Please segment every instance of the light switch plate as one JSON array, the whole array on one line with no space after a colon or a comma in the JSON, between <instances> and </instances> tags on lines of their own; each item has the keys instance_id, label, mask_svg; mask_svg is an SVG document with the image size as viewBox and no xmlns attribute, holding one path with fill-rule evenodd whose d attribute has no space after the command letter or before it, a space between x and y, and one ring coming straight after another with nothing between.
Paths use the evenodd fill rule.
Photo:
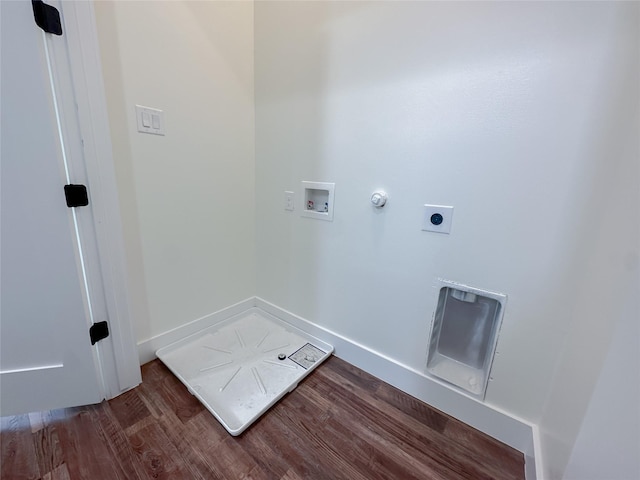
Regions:
<instances>
[{"instance_id":1,"label":"light switch plate","mask_svg":"<svg viewBox=\"0 0 640 480\"><path fill-rule=\"evenodd\" d=\"M429 205L425 204L423 208L423 213L422 230L440 233L449 234L451 229L453 210L454 206Z\"/></svg>"},{"instance_id":2,"label":"light switch plate","mask_svg":"<svg viewBox=\"0 0 640 480\"><path fill-rule=\"evenodd\" d=\"M293 211L294 209L294 192L290 191L285 191L284 194L284 209L288 211Z\"/></svg>"},{"instance_id":3,"label":"light switch plate","mask_svg":"<svg viewBox=\"0 0 640 480\"><path fill-rule=\"evenodd\" d=\"M138 132L165 136L165 126L164 113L162 110L136 105L136 112L137 128Z\"/></svg>"}]
</instances>

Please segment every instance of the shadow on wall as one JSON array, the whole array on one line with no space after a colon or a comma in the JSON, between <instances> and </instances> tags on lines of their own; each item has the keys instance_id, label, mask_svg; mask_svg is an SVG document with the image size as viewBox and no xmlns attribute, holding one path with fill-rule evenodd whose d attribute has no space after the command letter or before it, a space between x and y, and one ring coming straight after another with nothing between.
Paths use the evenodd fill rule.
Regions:
<instances>
[{"instance_id":1,"label":"shadow on wall","mask_svg":"<svg viewBox=\"0 0 640 480\"><path fill-rule=\"evenodd\" d=\"M592 104L584 119L586 133L577 153L581 161L575 175L575 182L584 185L582 196L573 198L574 228L580 241L575 244L567 266L567 281L575 285L576 294L569 303L567 328L563 332L563 346L540 422L540 430L545 442L544 458L553 468L549 478L561 478L582 424L605 358L610 355L612 335L622 316L630 314L627 299L637 297L638 277L640 270L640 200L638 190L640 178L638 133L640 129L640 40L638 32L638 4L635 17L623 8L615 12L609 21L610 35ZM628 365L631 370L638 374L638 366Z\"/></svg>"},{"instance_id":2,"label":"shadow on wall","mask_svg":"<svg viewBox=\"0 0 640 480\"><path fill-rule=\"evenodd\" d=\"M112 142L114 166L117 179L120 206L127 206L120 211L122 220L128 278L128 287L131 293L131 318L135 319L134 326L135 338L139 340L148 337L150 329L150 316L140 229L140 222L132 155L132 149L128 119L127 104L113 99L125 99L125 89L122 70L119 35L114 2L95 2L94 6L96 14L101 58L103 66L102 71L107 95L110 130Z\"/></svg>"},{"instance_id":3,"label":"shadow on wall","mask_svg":"<svg viewBox=\"0 0 640 480\"><path fill-rule=\"evenodd\" d=\"M236 25L226 19L236 13L237 7L231 2L217 2L216 9L213 14L207 2L197 1L188 1L183 3L186 11L190 11L192 15L188 23L189 34L196 36L207 42L207 49L210 49L211 53L224 59L228 71L233 73L235 80L246 94L247 98L252 102L254 97L253 72L253 65L244 58L234 53L238 50L245 51L253 51L253 37L234 35ZM192 59L195 64L204 60L199 56L203 52L199 50L197 55ZM179 24L175 26L179 31L184 32L184 27ZM193 52L185 51L183 55L192 55ZM196 25L200 26L197 32L193 32ZM215 84L214 78L211 85Z\"/></svg>"},{"instance_id":4,"label":"shadow on wall","mask_svg":"<svg viewBox=\"0 0 640 480\"><path fill-rule=\"evenodd\" d=\"M120 192L123 199L127 255L131 272L137 339L144 341L255 295L255 235L253 49L253 2L155 2L97 2L96 9L106 87ZM165 110L166 135L157 137L136 132L134 108L136 104Z\"/></svg>"},{"instance_id":5,"label":"shadow on wall","mask_svg":"<svg viewBox=\"0 0 640 480\"><path fill-rule=\"evenodd\" d=\"M336 223L301 217L301 212L305 207L301 181L335 182L331 172L325 169L324 97L328 80L327 44L328 40L322 27L324 14L332 8L328 3L314 3L314 18L308 17L303 4L298 9L294 4L289 14L282 16L266 4L255 4L256 16L270 16L269 22L255 22L255 37L269 36L268 51L275 50L283 54L275 56L265 53L265 45L256 39L255 48L255 75L262 80L256 82L256 178L261 180L256 183L256 219L269 218L269 231L257 236L258 263L262 265L257 274L258 296L263 296L278 305L285 305L298 314L310 318L321 305L325 264L323 258L327 253L327 239L335 234ZM282 211L283 191L295 191L294 212ZM305 33L304 45L292 40L291 30ZM278 166L260 160L272 157L282 159ZM282 115L292 121L286 123L268 120ZM269 285L282 286L277 296L270 292ZM304 64L294 61L302 56L314 60ZM340 204L339 185L334 201Z\"/></svg>"}]
</instances>

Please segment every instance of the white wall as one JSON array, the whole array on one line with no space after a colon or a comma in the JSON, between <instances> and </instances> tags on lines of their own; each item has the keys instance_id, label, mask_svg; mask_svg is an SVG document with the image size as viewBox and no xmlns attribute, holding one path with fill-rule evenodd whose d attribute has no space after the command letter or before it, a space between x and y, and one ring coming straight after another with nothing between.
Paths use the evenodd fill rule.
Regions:
<instances>
[{"instance_id":1,"label":"white wall","mask_svg":"<svg viewBox=\"0 0 640 480\"><path fill-rule=\"evenodd\" d=\"M639 272L635 271L634 289L627 297L627 308L617 322L612 343L574 447L563 479L568 480L634 480L640 478L640 387L640 322L640 300L636 294L640 289Z\"/></svg>"},{"instance_id":2,"label":"white wall","mask_svg":"<svg viewBox=\"0 0 640 480\"><path fill-rule=\"evenodd\" d=\"M253 295L255 290L253 39L253 4L249 2L151 2L119 1L95 3L107 97L121 202L137 340L143 341ZM136 104L162 109L166 116L166 137L137 133L134 108Z\"/></svg>"},{"instance_id":3,"label":"white wall","mask_svg":"<svg viewBox=\"0 0 640 480\"><path fill-rule=\"evenodd\" d=\"M613 14L602 17L602 24L613 33L607 43L606 61L602 66L599 99L601 107L591 117L591 135L588 143L593 153L583 163L581 175L589 194L583 197L574 265L574 281L578 294L572 301L561 352L539 423L547 478L561 478L579 431L588 432L604 395L633 397L639 379L637 337L621 342L619 338L609 343L616 325L631 335L640 317L636 302L640 288L638 278L640 267L640 144L638 138L640 130L640 4L634 3L609 8ZM613 435L622 416L626 416L627 428L637 419L638 410L624 410L625 400L610 403L609 429L600 429L600 441L617 447L619 452L640 450L636 431L635 444L626 444L621 435ZM625 465L621 464L609 472L607 478L617 479L637 478L632 473L622 474ZM614 373L614 366L620 367L627 382L626 387ZM597 379L598 386L587 413L587 407ZM614 385L621 386L614 393L602 390ZM603 455L603 465L612 463Z\"/></svg>"},{"instance_id":4,"label":"white wall","mask_svg":"<svg viewBox=\"0 0 640 480\"><path fill-rule=\"evenodd\" d=\"M611 279L624 278L625 268L638 268L632 234L637 225L637 205L625 200L637 185L637 150L623 148L637 124L629 123L637 91L637 4L583 2L468 2L259 2L255 3L257 276L257 295L413 368L424 370L429 323L436 304L435 279L442 277L509 295L486 402L535 423L545 419L543 438L553 429L569 447L575 439L611 337L612 327L602 320L616 305L616 290ZM336 182L334 222L330 223L300 217L300 201L294 213L283 211L283 190L300 191L300 180ZM455 205L451 236L420 231L423 203ZM380 212L369 204L369 194L379 186L389 191L389 204ZM561 473L571 451L560 449L557 456L548 455L553 471ZM564 383L573 371L572 387Z\"/></svg>"}]
</instances>

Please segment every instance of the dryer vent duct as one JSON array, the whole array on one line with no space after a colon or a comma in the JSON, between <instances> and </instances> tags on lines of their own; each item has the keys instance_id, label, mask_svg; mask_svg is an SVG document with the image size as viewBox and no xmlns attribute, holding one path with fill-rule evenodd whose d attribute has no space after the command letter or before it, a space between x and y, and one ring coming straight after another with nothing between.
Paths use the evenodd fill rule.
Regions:
<instances>
[{"instance_id":1,"label":"dryer vent duct","mask_svg":"<svg viewBox=\"0 0 640 480\"><path fill-rule=\"evenodd\" d=\"M427 372L448 382L478 397L484 398L492 362L494 356L503 313L507 296L441 280L436 311L433 318L427 357Z\"/></svg>"}]
</instances>

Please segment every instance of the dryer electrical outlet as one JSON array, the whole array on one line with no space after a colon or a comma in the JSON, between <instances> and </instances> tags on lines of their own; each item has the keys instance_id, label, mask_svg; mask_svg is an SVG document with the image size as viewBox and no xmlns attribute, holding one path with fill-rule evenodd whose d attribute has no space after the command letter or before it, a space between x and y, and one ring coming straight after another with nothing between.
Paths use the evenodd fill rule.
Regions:
<instances>
[{"instance_id":1,"label":"dryer electrical outlet","mask_svg":"<svg viewBox=\"0 0 640 480\"><path fill-rule=\"evenodd\" d=\"M423 208L423 212L422 231L428 231L449 234L451 229L453 210L454 206L429 205L425 204Z\"/></svg>"}]
</instances>

